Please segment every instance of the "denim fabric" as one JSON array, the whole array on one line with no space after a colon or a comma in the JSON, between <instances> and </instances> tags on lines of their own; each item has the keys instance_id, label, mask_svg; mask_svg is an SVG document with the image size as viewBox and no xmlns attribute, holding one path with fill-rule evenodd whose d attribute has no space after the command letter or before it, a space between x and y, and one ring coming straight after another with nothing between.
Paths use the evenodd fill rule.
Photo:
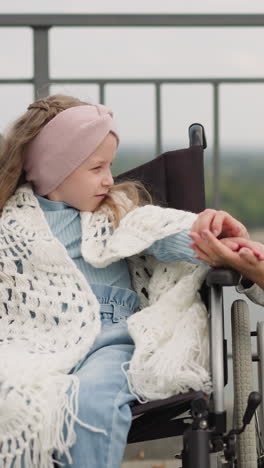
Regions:
<instances>
[{"instance_id":1,"label":"denim fabric","mask_svg":"<svg viewBox=\"0 0 264 468\"><path fill-rule=\"evenodd\" d=\"M101 433L94 432L75 423L76 441L70 452L74 463L70 465L65 456L56 459L60 462L65 463L64 467L81 468L120 468L131 422L131 415L130 404L135 398L129 391L126 378L121 368L122 363L130 360L134 350L133 340L128 333L126 319L138 308L139 298L135 292L128 290L99 285L92 285L93 290L99 300L102 325L102 329L93 346L82 361L78 363L72 371L80 378L79 407L78 417L83 421L107 432L107 436Z\"/></svg>"}]
</instances>

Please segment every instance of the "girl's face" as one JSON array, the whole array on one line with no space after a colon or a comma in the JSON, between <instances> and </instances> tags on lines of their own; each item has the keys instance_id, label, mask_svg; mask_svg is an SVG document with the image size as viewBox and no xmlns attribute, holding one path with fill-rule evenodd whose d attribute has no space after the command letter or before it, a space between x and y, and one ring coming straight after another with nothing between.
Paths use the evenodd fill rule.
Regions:
<instances>
[{"instance_id":1,"label":"girl's face","mask_svg":"<svg viewBox=\"0 0 264 468\"><path fill-rule=\"evenodd\" d=\"M105 196L114 183L111 171L111 166L116 153L117 145L116 137L110 132L92 155L91 155L75 170L53 191L47 195L48 199L55 201L62 201L81 211L88 211L93 212L103 200Z\"/></svg>"}]
</instances>

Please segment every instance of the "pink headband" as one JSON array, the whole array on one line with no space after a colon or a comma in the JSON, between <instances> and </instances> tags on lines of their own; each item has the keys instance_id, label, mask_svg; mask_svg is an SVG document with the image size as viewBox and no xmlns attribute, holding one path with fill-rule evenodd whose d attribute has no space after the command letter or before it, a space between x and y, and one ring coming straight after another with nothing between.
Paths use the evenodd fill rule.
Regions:
<instances>
[{"instance_id":1,"label":"pink headband","mask_svg":"<svg viewBox=\"0 0 264 468\"><path fill-rule=\"evenodd\" d=\"M34 183L35 192L39 195L46 195L58 187L65 179L69 175L84 162L85 159L92 154L110 132L114 134L117 139L117 143L119 143L119 138L114 124L112 112L103 105L82 105L69 108L61 112L46 124L39 133L29 144L25 152L24 169L26 173L26 180Z\"/></svg>"}]
</instances>

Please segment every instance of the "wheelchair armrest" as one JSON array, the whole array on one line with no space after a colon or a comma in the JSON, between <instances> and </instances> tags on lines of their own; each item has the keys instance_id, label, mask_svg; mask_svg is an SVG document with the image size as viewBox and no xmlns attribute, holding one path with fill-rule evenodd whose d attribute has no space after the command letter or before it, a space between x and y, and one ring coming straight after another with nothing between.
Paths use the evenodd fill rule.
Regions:
<instances>
[{"instance_id":1,"label":"wheelchair armrest","mask_svg":"<svg viewBox=\"0 0 264 468\"><path fill-rule=\"evenodd\" d=\"M217 285L222 286L234 286L238 285L241 275L238 271L232 269L220 268L211 268L208 273L205 280L208 287L209 286Z\"/></svg>"}]
</instances>

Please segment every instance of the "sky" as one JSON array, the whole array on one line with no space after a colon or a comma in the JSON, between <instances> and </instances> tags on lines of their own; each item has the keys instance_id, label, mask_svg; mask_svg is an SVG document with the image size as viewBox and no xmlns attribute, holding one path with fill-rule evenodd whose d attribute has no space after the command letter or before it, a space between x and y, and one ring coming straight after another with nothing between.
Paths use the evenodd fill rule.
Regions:
<instances>
[{"instance_id":1,"label":"sky","mask_svg":"<svg viewBox=\"0 0 264 468\"><path fill-rule=\"evenodd\" d=\"M129 77L202 78L222 77L241 78L264 77L264 58L263 54L264 28L252 28L52 28L49 35L50 49L50 72L52 77L125 78ZM131 2L120 0L99 0L95 2L84 0L46 0L42 3L31 0L12 0L0 3L0 13L176 13L264 13L264 0L218 0L183 1L175 0L135 0ZM263 147L264 142L263 113L264 84L247 85L221 85L220 90L220 140L222 146ZM188 144L187 129L190 123L198 121L205 125L209 146L213 140L213 94L212 85L167 85L162 87L162 129L163 145L166 150L172 144L181 145ZM106 102L114 111L123 142L154 145L155 126L154 121L154 86L121 85L123 86L108 86L106 92ZM0 78L32 77L32 30L25 28L0 28L0 51L1 61ZM21 114L32 99L32 90L30 86L5 86L0 86L1 107L0 132L6 128L9 122ZM96 85L84 86L61 85L52 88L51 92L62 92L97 102L99 97Z\"/></svg>"},{"instance_id":2,"label":"sky","mask_svg":"<svg viewBox=\"0 0 264 468\"><path fill-rule=\"evenodd\" d=\"M33 0L9 0L9 2L1 5L1 13L259 13L264 12L263 0L253 0L250 2L247 0L198 0L184 0L162 0L133 0L133 2L126 0L97 0L97 2L89 0L46 0L40 3Z\"/></svg>"}]
</instances>

